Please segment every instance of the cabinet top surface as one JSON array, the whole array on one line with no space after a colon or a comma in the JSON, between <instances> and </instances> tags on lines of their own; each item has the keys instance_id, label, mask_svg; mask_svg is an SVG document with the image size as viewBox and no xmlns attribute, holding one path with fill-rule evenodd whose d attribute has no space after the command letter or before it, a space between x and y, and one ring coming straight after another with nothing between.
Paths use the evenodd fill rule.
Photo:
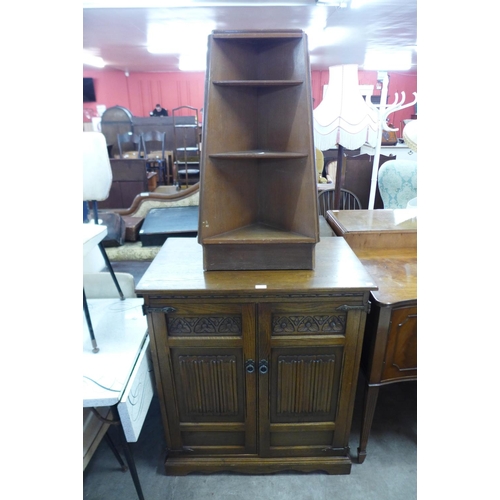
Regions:
<instances>
[{"instance_id":1,"label":"cabinet top surface","mask_svg":"<svg viewBox=\"0 0 500 500\"><path fill-rule=\"evenodd\" d=\"M336 234L341 235L357 232L417 232L417 216L415 210L407 209L384 209L380 210L353 210L327 211L327 218L329 222L333 223Z\"/></svg>"},{"instance_id":2,"label":"cabinet top surface","mask_svg":"<svg viewBox=\"0 0 500 500\"><path fill-rule=\"evenodd\" d=\"M164 245L138 284L136 290L139 295L153 295L171 292L191 294L206 293L211 295L215 292L228 293L242 293L261 296L271 293L308 293L341 291L362 292L378 289L376 284L343 238L328 237L323 239L315 246L315 270L214 271L203 271L203 249L196 238L169 238Z\"/></svg>"}]
</instances>

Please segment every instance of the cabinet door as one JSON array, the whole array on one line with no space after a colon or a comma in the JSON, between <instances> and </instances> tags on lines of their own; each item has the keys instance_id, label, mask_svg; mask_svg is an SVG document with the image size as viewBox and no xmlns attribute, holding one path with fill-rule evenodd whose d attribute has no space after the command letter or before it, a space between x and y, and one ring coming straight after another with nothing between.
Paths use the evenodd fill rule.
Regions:
<instances>
[{"instance_id":1,"label":"cabinet door","mask_svg":"<svg viewBox=\"0 0 500 500\"><path fill-rule=\"evenodd\" d=\"M256 453L256 375L252 370L251 362L255 357L255 322L254 305L248 304L192 304L185 301L169 304L170 310L165 314L152 313L162 392L166 416L167 440L171 457L187 452L200 455Z\"/></svg>"},{"instance_id":2,"label":"cabinet door","mask_svg":"<svg viewBox=\"0 0 500 500\"><path fill-rule=\"evenodd\" d=\"M258 380L259 402L259 454L266 457L293 456L334 456L345 455L348 451L348 442L360 355L360 328L364 327L365 313L360 310L345 311L338 302L260 304L258 319L259 343L259 373Z\"/></svg>"},{"instance_id":3,"label":"cabinet door","mask_svg":"<svg viewBox=\"0 0 500 500\"><path fill-rule=\"evenodd\" d=\"M395 308L392 310L388 333L387 344L382 377L382 381L410 379L416 378L417 374L417 306Z\"/></svg>"}]
</instances>

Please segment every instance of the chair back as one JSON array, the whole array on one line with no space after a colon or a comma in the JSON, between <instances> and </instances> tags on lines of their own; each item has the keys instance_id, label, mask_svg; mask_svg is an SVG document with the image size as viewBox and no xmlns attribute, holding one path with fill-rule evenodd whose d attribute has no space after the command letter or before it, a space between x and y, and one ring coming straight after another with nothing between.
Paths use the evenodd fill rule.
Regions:
<instances>
[{"instance_id":1,"label":"chair back","mask_svg":"<svg viewBox=\"0 0 500 500\"><path fill-rule=\"evenodd\" d=\"M83 201L101 201L108 198L112 182L112 173L105 136L99 132L83 132Z\"/></svg>"},{"instance_id":2,"label":"chair back","mask_svg":"<svg viewBox=\"0 0 500 500\"><path fill-rule=\"evenodd\" d=\"M119 151L120 159L124 159L125 154L132 151L137 154L137 158L141 157L142 147L142 139L140 135L130 132L125 132L127 133L117 134L117 142ZM134 146L126 148L123 146L132 144Z\"/></svg>"},{"instance_id":3,"label":"chair back","mask_svg":"<svg viewBox=\"0 0 500 500\"><path fill-rule=\"evenodd\" d=\"M378 174L378 184L379 190L383 203L385 209L395 209L406 208L409 200L417 197L417 162L409 160L396 160L398 159L385 162L380 168Z\"/></svg>"},{"instance_id":4,"label":"chair back","mask_svg":"<svg viewBox=\"0 0 500 500\"><path fill-rule=\"evenodd\" d=\"M321 190L318 195L318 203L319 215L326 217L326 212L329 210L334 210L335 189ZM341 188L340 210L360 210L362 207L359 198L351 191Z\"/></svg>"},{"instance_id":5,"label":"chair back","mask_svg":"<svg viewBox=\"0 0 500 500\"><path fill-rule=\"evenodd\" d=\"M165 141L166 133L155 130L151 130L153 131L148 131L141 134L141 139L145 157L146 157L154 151L161 151L161 159L164 160L165 158Z\"/></svg>"}]
</instances>

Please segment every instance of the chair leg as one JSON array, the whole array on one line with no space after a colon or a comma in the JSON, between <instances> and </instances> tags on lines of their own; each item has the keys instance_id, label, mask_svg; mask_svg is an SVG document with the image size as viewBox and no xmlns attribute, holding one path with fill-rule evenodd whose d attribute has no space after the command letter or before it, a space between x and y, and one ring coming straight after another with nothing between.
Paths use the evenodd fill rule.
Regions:
<instances>
[{"instance_id":1,"label":"chair leg","mask_svg":"<svg viewBox=\"0 0 500 500\"><path fill-rule=\"evenodd\" d=\"M101 251L101 253L105 261L106 266L111 276L119 294L120 298L120 300L125 300L125 298L117 279L106 252L102 243L101 241L98 245Z\"/></svg>"}]
</instances>

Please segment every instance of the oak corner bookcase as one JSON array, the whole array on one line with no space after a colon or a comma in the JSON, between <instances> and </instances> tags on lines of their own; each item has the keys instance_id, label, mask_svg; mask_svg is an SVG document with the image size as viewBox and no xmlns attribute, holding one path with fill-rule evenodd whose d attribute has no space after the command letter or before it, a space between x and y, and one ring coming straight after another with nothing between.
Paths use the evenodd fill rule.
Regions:
<instances>
[{"instance_id":1,"label":"oak corner bookcase","mask_svg":"<svg viewBox=\"0 0 500 500\"><path fill-rule=\"evenodd\" d=\"M210 34L205 95L202 164L200 183L200 212L198 240L203 247L204 270L314 269L315 244L319 241L319 227L312 127L312 106L309 64L306 35L300 30L260 31L216 31Z\"/></svg>"}]
</instances>

